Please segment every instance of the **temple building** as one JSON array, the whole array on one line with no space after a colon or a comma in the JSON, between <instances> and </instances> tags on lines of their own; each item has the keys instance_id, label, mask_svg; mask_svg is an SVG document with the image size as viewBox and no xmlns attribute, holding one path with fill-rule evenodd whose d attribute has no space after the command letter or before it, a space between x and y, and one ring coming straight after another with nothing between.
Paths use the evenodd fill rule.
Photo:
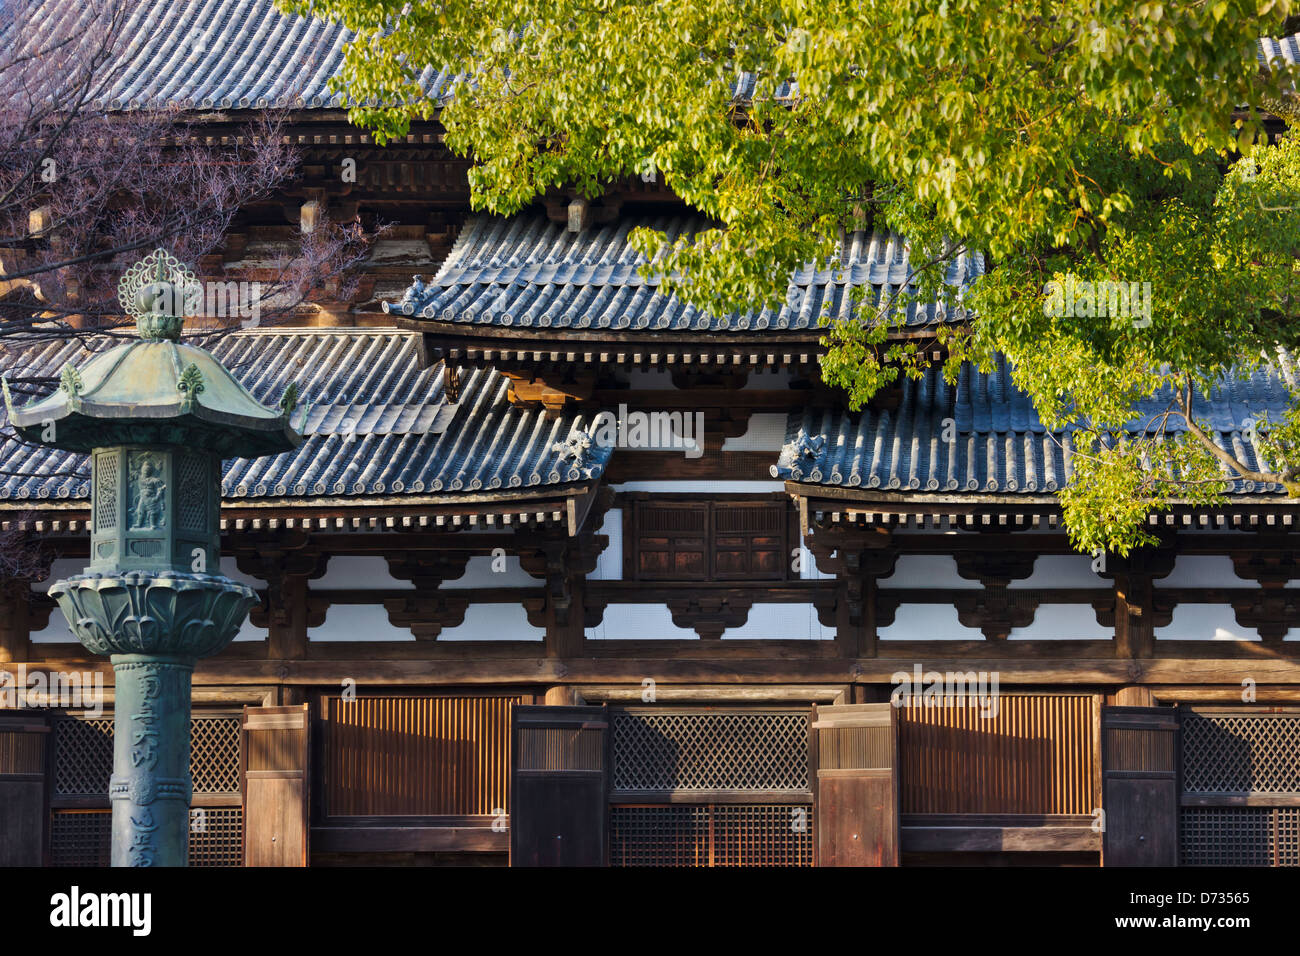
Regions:
<instances>
[{"instance_id":1,"label":"temple building","mask_svg":"<svg viewBox=\"0 0 1300 956\"><path fill-rule=\"evenodd\" d=\"M191 865L503 864L714 865L1300 865L1300 510L1281 488L1238 481L1225 507L1175 508L1147 519L1160 544L1122 557L1072 551L1055 494L1072 479L1071 433L1047 431L1004 367L946 384L937 371L881 392L859 413L820 378L821 316L847 315L860 288L868 305L907 284L907 243L887 232L846 234L834 269L798 271L782 309L717 317L657 291L627 239L641 225L684 236L708 223L658 183L632 180L591 201L558 190L508 219L470 211L466 161L447 152L436 120L383 148L352 124L326 82L339 70L347 30L279 14L268 0L190 5L141 0L137 42L106 95L115 110L180 104L215 138L266 108L285 108L304 161L293 186L242 211L219 254L192 265L205 278L253 278L307 216L396 224L374 247L350 298L324 301L298 321L231 331L207 347L266 406L296 381L306 409L301 446L279 456L223 462L221 570L262 599L232 647L200 663L193 674ZM7 423L0 442L0 532L30 531L40 543L41 574L0 582L0 671L14 688L63 678L103 689L74 706L0 707L0 863L108 865L113 669L80 646L45 591L89 560L92 527L87 457L21 443ZM1297 370L1287 365L1196 398L1219 441L1255 462L1251 421L1286 408ZM103 346L92 336L55 342L4 338L0 373L51 382ZM912 306L897 334L928 341L944 310ZM949 283L977 282L984 262L973 255L952 265ZM181 57L168 39L200 30L203 50ZM447 77L427 76L429 95L442 95Z\"/></svg>"}]
</instances>

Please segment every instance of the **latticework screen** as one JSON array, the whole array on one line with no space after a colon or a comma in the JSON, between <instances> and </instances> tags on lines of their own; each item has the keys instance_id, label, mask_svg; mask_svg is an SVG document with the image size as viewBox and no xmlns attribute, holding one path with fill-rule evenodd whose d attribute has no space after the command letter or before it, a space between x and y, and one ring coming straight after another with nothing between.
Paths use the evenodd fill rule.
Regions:
<instances>
[{"instance_id":1,"label":"latticework screen","mask_svg":"<svg viewBox=\"0 0 1300 956\"><path fill-rule=\"evenodd\" d=\"M775 804L759 805L698 805L622 806L611 807L610 860L615 866L811 866L813 862L812 807L805 805Z\"/></svg>"},{"instance_id":2,"label":"latticework screen","mask_svg":"<svg viewBox=\"0 0 1300 956\"><path fill-rule=\"evenodd\" d=\"M54 771L51 824L51 859L55 866L108 866L110 862L111 824L108 790L113 764L114 724L111 715L94 718L63 717L54 724ZM240 866L243 814L240 804L240 717L222 714L197 714L191 718L191 769L193 792L225 805L192 808L188 858L191 866Z\"/></svg>"},{"instance_id":3,"label":"latticework screen","mask_svg":"<svg viewBox=\"0 0 1300 956\"><path fill-rule=\"evenodd\" d=\"M114 731L112 716L89 719L66 718L56 721L54 732L55 755L54 794L59 795L107 795L112 768Z\"/></svg>"},{"instance_id":4,"label":"latticework screen","mask_svg":"<svg viewBox=\"0 0 1300 956\"><path fill-rule=\"evenodd\" d=\"M82 719L67 718L57 721L55 727L55 795L74 796L107 794L113 759L114 722L112 717ZM191 772L194 792L201 794L239 793L240 734L239 717L222 715L205 716L198 715L191 718Z\"/></svg>"},{"instance_id":5,"label":"latticework screen","mask_svg":"<svg viewBox=\"0 0 1300 956\"><path fill-rule=\"evenodd\" d=\"M191 771L194 793L207 794L238 793L240 789L239 778L241 733L239 717L196 717L191 720Z\"/></svg>"},{"instance_id":6,"label":"latticework screen","mask_svg":"<svg viewBox=\"0 0 1300 956\"><path fill-rule=\"evenodd\" d=\"M1180 857L1183 866L1300 866L1300 808L1285 807L1183 807L1180 813Z\"/></svg>"},{"instance_id":7,"label":"latticework screen","mask_svg":"<svg viewBox=\"0 0 1300 956\"><path fill-rule=\"evenodd\" d=\"M1188 711L1182 717L1183 789L1189 793L1300 793L1300 714L1200 713Z\"/></svg>"},{"instance_id":8,"label":"latticework screen","mask_svg":"<svg viewBox=\"0 0 1300 956\"><path fill-rule=\"evenodd\" d=\"M111 809L55 809L52 815L51 840L51 860L54 866L81 867L108 867L111 861ZM241 865L243 812L241 807L194 808L191 813L188 853L188 865L192 867L231 867Z\"/></svg>"},{"instance_id":9,"label":"latticework screen","mask_svg":"<svg viewBox=\"0 0 1300 956\"><path fill-rule=\"evenodd\" d=\"M51 838L51 861L54 866L89 867L108 867L111 861L111 811L100 809L90 810L55 810L52 815Z\"/></svg>"},{"instance_id":10,"label":"latticework screen","mask_svg":"<svg viewBox=\"0 0 1300 956\"><path fill-rule=\"evenodd\" d=\"M612 788L615 793L646 793L732 791L809 791L808 716L806 712L646 712L631 710L612 713Z\"/></svg>"},{"instance_id":11,"label":"latticework screen","mask_svg":"<svg viewBox=\"0 0 1300 956\"><path fill-rule=\"evenodd\" d=\"M243 818L243 810L239 807L222 807L218 808L195 808L191 812L188 858L189 867L228 867L241 865Z\"/></svg>"}]
</instances>

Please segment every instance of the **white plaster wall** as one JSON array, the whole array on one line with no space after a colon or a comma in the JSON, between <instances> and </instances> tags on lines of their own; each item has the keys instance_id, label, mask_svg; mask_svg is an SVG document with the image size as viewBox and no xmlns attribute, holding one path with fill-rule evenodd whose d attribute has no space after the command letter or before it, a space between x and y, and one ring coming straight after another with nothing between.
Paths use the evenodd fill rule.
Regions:
<instances>
[{"instance_id":1,"label":"white plaster wall","mask_svg":"<svg viewBox=\"0 0 1300 956\"><path fill-rule=\"evenodd\" d=\"M1154 583L1156 588L1179 587L1224 587L1247 586L1252 583L1236 578L1231 559L1225 555L1185 555L1176 557L1174 569L1168 577L1157 579Z\"/></svg>"},{"instance_id":2,"label":"white plaster wall","mask_svg":"<svg viewBox=\"0 0 1300 956\"><path fill-rule=\"evenodd\" d=\"M415 637L409 629L396 627L389 622L385 609L380 605L333 605L328 608L324 625L309 630L309 641L316 642L366 641L414 641Z\"/></svg>"},{"instance_id":3,"label":"white plaster wall","mask_svg":"<svg viewBox=\"0 0 1300 956\"><path fill-rule=\"evenodd\" d=\"M981 630L962 626L957 618L956 608L950 605L903 604L897 610L894 623L878 631L879 638L883 640L907 640L918 641L941 640L984 640Z\"/></svg>"},{"instance_id":4,"label":"white plaster wall","mask_svg":"<svg viewBox=\"0 0 1300 956\"><path fill-rule=\"evenodd\" d=\"M1226 605L1210 604L1180 604L1175 607L1170 625L1155 629L1156 640L1234 640L1257 641L1261 639L1256 629L1243 627L1237 623L1232 608Z\"/></svg>"},{"instance_id":5,"label":"white plaster wall","mask_svg":"<svg viewBox=\"0 0 1300 956\"><path fill-rule=\"evenodd\" d=\"M779 452L784 445L786 432L787 418L786 414L766 413L753 413L749 420L747 429L743 436L726 438L722 446L722 451L764 451Z\"/></svg>"},{"instance_id":6,"label":"white plaster wall","mask_svg":"<svg viewBox=\"0 0 1300 956\"><path fill-rule=\"evenodd\" d=\"M1231 558L1226 555L1182 555L1177 557L1173 571L1166 577L1155 581L1155 587L1256 587L1257 582L1241 578L1236 575ZM1300 580L1293 580L1286 583L1286 588L1300 588Z\"/></svg>"},{"instance_id":7,"label":"white plaster wall","mask_svg":"<svg viewBox=\"0 0 1300 956\"><path fill-rule=\"evenodd\" d=\"M1030 626L1022 628L1013 628L1008 636L1009 640L1108 640L1114 638L1113 630L1099 625L1093 608L1089 605L1066 605L1055 604L1038 606L1034 620Z\"/></svg>"},{"instance_id":8,"label":"white plaster wall","mask_svg":"<svg viewBox=\"0 0 1300 956\"><path fill-rule=\"evenodd\" d=\"M1090 555L1073 554L1069 555L1039 555L1035 561L1033 571L1027 579L1010 581L1008 589L1029 588L1096 588L1102 591L1110 591L1111 582L1091 570L1092 559Z\"/></svg>"},{"instance_id":9,"label":"white plaster wall","mask_svg":"<svg viewBox=\"0 0 1300 956\"><path fill-rule=\"evenodd\" d=\"M522 569L518 556L506 554L503 563L489 555L478 555L471 557L461 578L444 582L440 588L447 590L474 588L504 588L508 587L535 588L543 584L540 580L529 575ZM493 569L495 561L502 569L498 571Z\"/></svg>"},{"instance_id":10,"label":"white plaster wall","mask_svg":"<svg viewBox=\"0 0 1300 956\"><path fill-rule=\"evenodd\" d=\"M836 576L832 573L823 571L818 568L816 558L806 544L802 540L800 545L801 557L800 580L833 580Z\"/></svg>"},{"instance_id":11,"label":"white plaster wall","mask_svg":"<svg viewBox=\"0 0 1300 956\"><path fill-rule=\"evenodd\" d=\"M679 628L674 625L668 608L662 604L611 604L605 608L601 624L585 631L586 638L594 640L621 639L682 639L696 636L694 631Z\"/></svg>"},{"instance_id":12,"label":"white plaster wall","mask_svg":"<svg viewBox=\"0 0 1300 956\"><path fill-rule=\"evenodd\" d=\"M236 635L233 641L244 642L257 642L266 641L270 635L268 629L256 627L246 618L240 630Z\"/></svg>"},{"instance_id":13,"label":"white plaster wall","mask_svg":"<svg viewBox=\"0 0 1300 956\"><path fill-rule=\"evenodd\" d=\"M262 579L242 573L238 568L236 559L232 556L222 556L220 563L220 571L222 575L236 582L245 584L256 589L262 589L266 587L266 582Z\"/></svg>"},{"instance_id":14,"label":"white plaster wall","mask_svg":"<svg viewBox=\"0 0 1300 956\"><path fill-rule=\"evenodd\" d=\"M55 581L83 573L87 562L83 559L57 559L52 562L51 571L44 581L32 583L31 588L34 592L46 593Z\"/></svg>"},{"instance_id":15,"label":"white plaster wall","mask_svg":"<svg viewBox=\"0 0 1300 956\"><path fill-rule=\"evenodd\" d=\"M588 577L592 580L621 580L623 576L623 513L621 509L613 508L606 513L600 527L595 529L595 533L609 536L609 544L599 557L595 570Z\"/></svg>"},{"instance_id":16,"label":"white plaster wall","mask_svg":"<svg viewBox=\"0 0 1300 956\"><path fill-rule=\"evenodd\" d=\"M363 590L386 589L414 589L414 584L393 577L384 558L378 555L358 556L344 555L331 557L327 563L326 573L320 578L309 582L310 589L356 589Z\"/></svg>"},{"instance_id":17,"label":"white plaster wall","mask_svg":"<svg viewBox=\"0 0 1300 956\"><path fill-rule=\"evenodd\" d=\"M444 628L438 636L438 641L544 641L545 630L528 624L525 608L520 604L478 604L468 607L463 623L453 628Z\"/></svg>"},{"instance_id":18,"label":"white plaster wall","mask_svg":"<svg viewBox=\"0 0 1300 956\"><path fill-rule=\"evenodd\" d=\"M722 640L735 639L834 640L835 629L823 627L818 619L815 606L811 604L765 603L755 603L751 609L746 623L738 628L728 628L722 635Z\"/></svg>"},{"instance_id":19,"label":"white plaster wall","mask_svg":"<svg viewBox=\"0 0 1300 956\"><path fill-rule=\"evenodd\" d=\"M30 633L30 640L34 643L48 644L69 643L79 643L68 626L61 610L56 607L50 613L48 625L40 631ZM45 580L32 583L31 588L33 592L46 593L55 581L83 573L86 563L84 559L57 559L52 562L50 574Z\"/></svg>"},{"instance_id":20,"label":"white plaster wall","mask_svg":"<svg viewBox=\"0 0 1300 956\"><path fill-rule=\"evenodd\" d=\"M37 644L79 644L78 640L72 633L60 609L56 607L51 612L48 626L41 631L31 633L30 640Z\"/></svg>"},{"instance_id":21,"label":"white plaster wall","mask_svg":"<svg viewBox=\"0 0 1300 956\"><path fill-rule=\"evenodd\" d=\"M959 577L955 560L947 555L901 555L897 560L893 574L878 581L880 588L971 589L979 589L983 586L977 581L970 581Z\"/></svg>"}]
</instances>

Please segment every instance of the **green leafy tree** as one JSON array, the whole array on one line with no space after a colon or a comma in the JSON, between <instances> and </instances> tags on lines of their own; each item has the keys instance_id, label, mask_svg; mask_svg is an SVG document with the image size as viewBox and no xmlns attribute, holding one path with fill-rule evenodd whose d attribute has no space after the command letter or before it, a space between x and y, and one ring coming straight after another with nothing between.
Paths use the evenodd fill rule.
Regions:
<instances>
[{"instance_id":1,"label":"green leafy tree","mask_svg":"<svg viewBox=\"0 0 1300 956\"><path fill-rule=\"evenodd\" d=\"M1300 234L1300 143L1289 135L1269 144L1259 115L1289 117L1292 76L1284 63L1260 70L1257 39L1289 28L1289 2L1230 0L1138 4L1108 0L816 0L510 0L447 0L422 5L394 0L318 0L285 3L294 12L341 19L359 35L348 51L342 84L356 120L384 139L404 135L412 118L440 117L450 148L475 159L471 180L475 207L509 215L554 187L596 197L613 182L652 171L717 226L672 245L648 230L633 237L656 271L676 276L661 286L720 314L784 301L788 271L808 262L831 262L845 230L887 227L909 237L914 273L910 289L861 302L853 319L827 317L824 377L845 388L854 408L901 375L922 375L938 342L950 381L964 361L989 369L1000 353L1050 429L1068 429L1075 479L1060 498L1075 546L1119 551L1149 542L1144 516L1177 503L1221 502L1230 477L1277 484L1300 496L1300 417L1251 423L1259 460L1217 445L1195 402L1224 378L1272 368L1297 346ZM950 321L919 336L901 334L899 315L908 298L944 301ZM972 250L985 256L986 274L961 293L942 281L952 257ZM420 76L447 68L462 78L438 103L423 95Z\"/></svg>"}]
</instances>

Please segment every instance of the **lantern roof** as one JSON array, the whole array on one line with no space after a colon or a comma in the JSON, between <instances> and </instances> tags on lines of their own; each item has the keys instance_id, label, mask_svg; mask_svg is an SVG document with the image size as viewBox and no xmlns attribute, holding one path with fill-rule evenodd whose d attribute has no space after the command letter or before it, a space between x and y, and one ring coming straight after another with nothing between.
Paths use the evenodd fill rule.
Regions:
<instances>
[{"instance_id":1,"label":"lantern roof","mask_svg":"<svg viewBox=\"0 0 1300 956\"><path fill-rule=\"evenodd\" d=\"M198 285L194 275L161 248L128 270L119 284L119 300L127 313L135 316L140 337L93 357L80 368L65 364L57 391L21 408L14 408L6 382L3 393L11 422L25 440L77 452L119 444L159 444L199 446L218 453L224 458L278 454L298 447L303 438L289 422L299 401L295 384L288 385L277 409L264 406L208 351L179 341L184 312L182 303Z\"/></svg>"}]
</instances>

